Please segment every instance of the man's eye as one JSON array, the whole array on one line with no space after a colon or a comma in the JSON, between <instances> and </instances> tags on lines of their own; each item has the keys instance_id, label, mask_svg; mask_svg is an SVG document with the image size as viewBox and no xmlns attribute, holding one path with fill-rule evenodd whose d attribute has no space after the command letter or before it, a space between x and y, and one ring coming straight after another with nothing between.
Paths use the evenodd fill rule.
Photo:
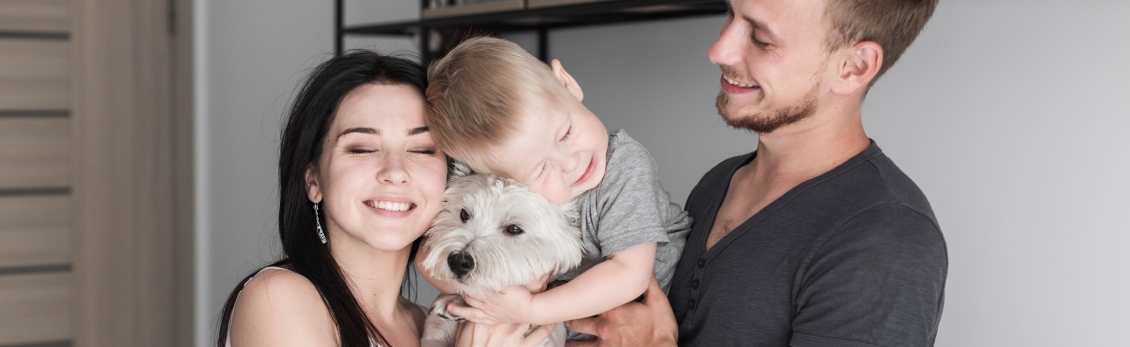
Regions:
<instances>
[{"instance_id":1,"label":"man's eye","mask_svg":"<svg viewBox=\"0 0 1130 347\"><path fill-rule=\"evenodd\" d=\"M751 42L756 46L760 48L765 48L769 46L770 44L759 40L755 37L751 37Z\"/></svg>"}]
</instances>

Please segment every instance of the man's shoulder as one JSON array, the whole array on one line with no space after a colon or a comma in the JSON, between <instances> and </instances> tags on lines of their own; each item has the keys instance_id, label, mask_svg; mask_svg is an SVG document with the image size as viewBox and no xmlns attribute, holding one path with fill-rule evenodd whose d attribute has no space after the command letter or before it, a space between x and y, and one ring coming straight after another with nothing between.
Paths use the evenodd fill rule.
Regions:
<instances>
[{"instance_id":1,"label":"man's shoulder","mask_svg":"<svg viewBox=\"0 0 1130 347\"><path fill-rule=\"evenodd\" d=\"M863 207L868 207L880 204L889 204L903 207L907 210L919 214L937 224L932 208L926 196L915 182L907 175L887 156L880 151L868 157L858 165L826 182L827 186L842 190L844 194L843 198L855 200Z\"/></svg>"},{"instance_id":2,"label":"man's shoulder","mask_svg":"<svg viewBox=\"0 0 1130 347\"><path fill-rule=\"evenodd\" d=\"M940 251L941 259L945 259L945 244L939 224L925 195L911 179L895 165L893 161L880 151L875 151L852 164L829 173L828 177L813 184L798 200L798 206L806 207L795 212L809 215L816 211L823 216L820 231L813 235L818 240L817 247L824 248L838 243L865 244L886 247L904 248L911 243L920 246L920 250Z\"/></svg>"}]
</instances>

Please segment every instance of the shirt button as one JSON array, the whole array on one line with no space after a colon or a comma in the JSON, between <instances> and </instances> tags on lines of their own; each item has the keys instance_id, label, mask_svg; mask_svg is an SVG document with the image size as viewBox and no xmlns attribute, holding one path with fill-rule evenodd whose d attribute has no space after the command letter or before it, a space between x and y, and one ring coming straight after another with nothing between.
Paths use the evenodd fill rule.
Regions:
<instances>
[{"instance_id":1,"label":"shirt button","mask_svg":"<svg viewBox=\"0 0 1130 347\"><path fill-rule=\"evenodd\" d=\"M693 310L695 308L696 304L695 300L691 300L689 303L689 309Z\"/></svg>"},{"instance_id":2,"label":"shirt button","mask_svg":"<svg viewBox=\"0 0 1130 347\"><path fill-rule=\"evenodd\" d=\"M699 268L703 268L706 264L706 260L701 258L697 260L697 265Z\"/></svg>"},{"instance_id":3,"label":"shirt button","mask_svg":"<svg viewBox=\"0 0 1130 347\"><path fill-rule=\"evenodd\" d=\"M700 281L697 279L696 279L692 281L691 285L693 289L698 289L700 285Z\"/></svg>"}]
</instances>

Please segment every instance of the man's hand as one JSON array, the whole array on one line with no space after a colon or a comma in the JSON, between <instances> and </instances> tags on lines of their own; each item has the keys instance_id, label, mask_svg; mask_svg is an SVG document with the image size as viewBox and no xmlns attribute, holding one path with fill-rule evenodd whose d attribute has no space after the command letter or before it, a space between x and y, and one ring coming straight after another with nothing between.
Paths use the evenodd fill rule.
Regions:
<instances>
[{"instance_id":1,"label":"man's hand","mask_svg":"<svg viewBox=\"0 0 1130 347\"><path fill-rule=\"evenodd\" d=\"M678 328L670 304L655 279L653 278L641 303L630 302L592 318L584 318L566 322L567 326L578 332L595 335L598 339L590 341L567 341L567 347L616 346L677 346Z\"/></svg>"}]
</instances>

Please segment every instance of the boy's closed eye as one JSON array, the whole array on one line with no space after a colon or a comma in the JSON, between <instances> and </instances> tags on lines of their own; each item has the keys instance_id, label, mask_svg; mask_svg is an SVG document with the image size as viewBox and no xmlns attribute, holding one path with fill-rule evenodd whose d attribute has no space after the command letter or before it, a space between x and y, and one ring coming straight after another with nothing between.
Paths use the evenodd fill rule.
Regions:
<instances>
[{"instance_id":1,"label":"boy's closed eye","mask_svg":"<svg viewBox=\"0 0 1130 347\"><path fill-rule=\"evenodd\" d=\"M420 154L431 155L435 155L437 152L437 150L433 148L420 148L418 149L410 150L410 152Z\"/></svg>"}]
</instances>

